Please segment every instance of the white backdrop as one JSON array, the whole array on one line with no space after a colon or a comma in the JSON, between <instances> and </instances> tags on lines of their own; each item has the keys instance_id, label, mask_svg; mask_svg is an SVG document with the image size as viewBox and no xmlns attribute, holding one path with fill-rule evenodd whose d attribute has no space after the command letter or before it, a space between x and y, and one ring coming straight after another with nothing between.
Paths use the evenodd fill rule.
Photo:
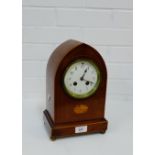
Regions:
<instances>
[{"instance_id":1,"label":"white backdrop","mask_svg":"<svg viewBox=\"0 0 155 155\"><path fill-rule=\"evenodd\" d=\"M109 143L103 142L99 135L95 136L94 142L102 142L106 144L106 155L118 154L119 155L131 155L132 149L132 71L132 0L23 0L23 134L24 154L41 153L41 150L37 152L33 146L36 143L42 145L39 138L44 139L47 146L51 144L48 143L48 138L44 131L41 120L42 118L42 111L45 107L45 74L47 61L54 48L67 39L76 39L89 44L96 48L104 58L108 69L107 107L106 111L106 115L111 124L105 138ZM73 154L70 149L70 141L74 141L71 147L76 146L76 138L71 139L69 138L66 144L66 148L69 150L70 154ZM58 150L57 154L61 154L60 146L54 147L52 144L51 148ZM67 152L63 144L67 140L61 140L62 150ZM117 149L110 149L110 143L114 143ZM90 142L91 137L86 136L88 141L82 137L83 141ZM93 143L87 146L89 148ZM120 139L120 143L116 141ZM81 150L85 150L83 146ZM38 140L34 141L36 137ZM120 121L121 118L123 122ZM50 147L49 148L48 147L50 153ZM124 151L122 148L123 145Z\"/></svg>"}]
</instances>

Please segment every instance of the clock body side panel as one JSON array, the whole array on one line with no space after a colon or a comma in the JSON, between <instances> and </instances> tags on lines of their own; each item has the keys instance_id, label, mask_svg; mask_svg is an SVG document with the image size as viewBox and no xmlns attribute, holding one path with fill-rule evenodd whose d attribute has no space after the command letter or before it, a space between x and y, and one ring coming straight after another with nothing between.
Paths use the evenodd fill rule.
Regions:
<instances>
[{"instance_id":1,"label":"clock body side panel","mask_svg":"<svg viewBox=\"0 0 155 155\"><path fill-rule=\"evenodd\" d=\"M104 118L105 104L106 93L107 77L107 72L106 67L104 61L99 53L94 49L88 45L84 44L82 44L75 48L67 54L66 55L59 65L58 69L56 73L55 80L55 122L56 124L68 122L77 122L83 120L83 121L87 120L91 120L100 119ZM63 86L63 80L64 72L67 66L74 61L79 59L87 59L92 61L99 67L101 74L101 82L99 87L97 91L91 96L85 99L75 99L71 97L64 91ZM77 107L85 107L85 112L81 113L76 112L76 110L74 110L79 108Z\"/></svg>"},{"instance_id":2,"label":"clock body side panel","mask_svg":"<svg viewBox=\"0 0 155 155\"><path fill-rule=\"evenodd\" d=\"M46 79L46 109L49 113L52 118L53 122L54 121L55 115L55 108L54 104L55 106L54 102L55 100L54 93L54 75L53 77L54 73L53 75L51 71L47 66Z\"/></svg>"}]
</instances>

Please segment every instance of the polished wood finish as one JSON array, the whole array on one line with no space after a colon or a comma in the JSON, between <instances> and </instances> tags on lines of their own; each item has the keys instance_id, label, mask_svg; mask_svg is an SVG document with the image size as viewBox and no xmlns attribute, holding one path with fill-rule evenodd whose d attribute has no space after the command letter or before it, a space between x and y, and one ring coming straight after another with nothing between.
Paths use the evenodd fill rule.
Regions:
<instances>
[{"instance_id":1,"label":"polished wood finish","mask_svg":"<svg viewBox=\"0 0 155 155\"><path fill-rule=\"evenodd\" d=\"M106 87L107 83L107 71L105 63L103 59L99 53L95 49L88 45L84 43L74 40L70 40L65 42L58 47L56 49L50 57L48 62L46 75L47 79L46 88L47 86L46 93L46 109L44 112L44 121L50 135L51 139L54 139L58 137L77 135L75 132L75 126L79 126L84 124L88 126L88 130L87 133L98 132L105 132L107 128L107 122L104 117L105 109ZM101 81L98 90L91 96L85 99L76 99L71 97L64 91L63 84L63 78L65 70L72 62L79 59L89 59L93 61L99 68L101 72ZM83 113L78 112L78 107L83 108Z\"/></svg>"}]
</instances>

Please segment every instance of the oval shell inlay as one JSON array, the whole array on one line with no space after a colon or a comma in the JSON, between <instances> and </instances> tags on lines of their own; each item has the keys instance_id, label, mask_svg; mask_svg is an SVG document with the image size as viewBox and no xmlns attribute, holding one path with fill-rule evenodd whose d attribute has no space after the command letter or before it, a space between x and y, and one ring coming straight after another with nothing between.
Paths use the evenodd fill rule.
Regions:
<instances>
[{"instance_id":1,"label":"oval shell inlay","mask_svg":"<svg viewBox=\"0 0 155 155\"><path fill-rule=\"evenodd\" d=\"M78 105L74 107L74 111L76 114L80 114L85 113L88 111L88 106L81 104L79 105Z\"/></svg>"}]
</instances>

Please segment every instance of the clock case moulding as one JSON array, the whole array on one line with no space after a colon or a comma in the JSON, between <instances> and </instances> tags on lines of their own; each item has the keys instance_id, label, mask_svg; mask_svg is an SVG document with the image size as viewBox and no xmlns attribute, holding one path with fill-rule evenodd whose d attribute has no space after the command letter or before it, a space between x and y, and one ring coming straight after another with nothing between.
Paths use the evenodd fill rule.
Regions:
<instances>
[{"instance_id":1,"label":"clock case moulding","mask_svg":"<svg viewBox=\"0 0 155 155\"><path fill-rule=\"evenodd\" d=\"M44 115L44 123L47 130L51 139L55 140L56 138L83 134L94 133L98 132L103 133L107 130L108 121L104 118L105 110L106 93L107 81L107 71L105 63L102 57L95 49L88 45L84 43L74 40L67 40L55 49L50 57L47 65L46 76L46 108L43 113ZM73 98L66 93L64 89L63 82L64 73L69 64L79 59L85 59L93 61L97 65L100 70L101 74L101 79L99 87L93 95L87 98L83 99L77 99ZM87 106L87 111L83 113L78 113L78 114L74 112L75 107L82 105ZM75 128L81 126L87 126L87 131L80 133L75 133Z\"/></svg>"}]
</instances>

